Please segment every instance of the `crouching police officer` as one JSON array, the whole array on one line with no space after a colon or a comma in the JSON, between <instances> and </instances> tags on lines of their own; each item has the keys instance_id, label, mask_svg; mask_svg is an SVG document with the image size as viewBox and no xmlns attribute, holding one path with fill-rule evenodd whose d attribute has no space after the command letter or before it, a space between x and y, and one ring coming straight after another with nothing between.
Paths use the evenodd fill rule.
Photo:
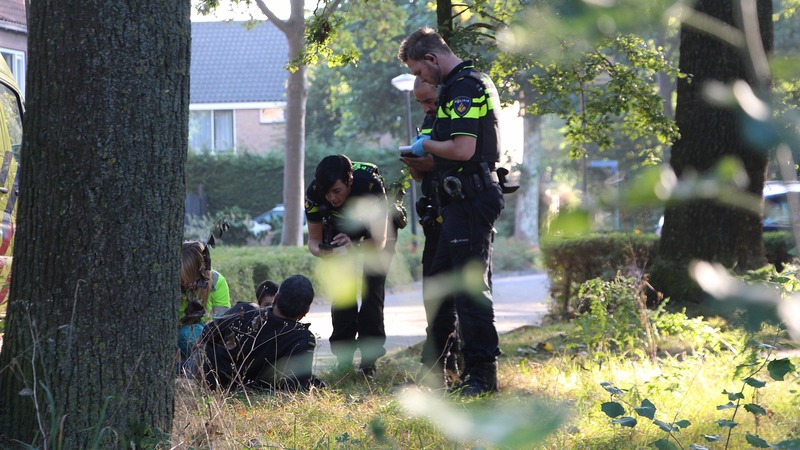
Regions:
<instances>
[{"instance_id":1,"label":"crouching police officer","mask_svg":"<svg viewBox=\"0 0 800 450\"><path fill-rule=\"evenodd\" d=\"M355 350L359 349L361 357L359 371L366 376L374 375L376 362L385 352L385 342L386 338L383 315L386 277L394 251L396 231L390 228L390 218L383 179L375 164L354 162L344 155L329 155L322 159L316 168L315 177L306 192L305 208L309 231L308 247L312 254L322 257L358 248L368 260L363 263L364 271L361 308L355 298L335 299L332 305L332 320L333 330L330 339L331 351L337 358L340 369L352 368Z\"/></svg>"},{"instance_id":2,"label":"crouching police officer","mask_svg":"<svg viewBox=\"0 0 800 450\"><path fill-rule=\"evenodd\" d=\"M489 78L474 68L471 61L464 61L455 55L441 37L430 28L423 28L411 34L401 43L398 56L414 75L439 88L437 117L430 138L423 136L412 145L412 152L419 156L433 154L440 182L437 187L441 215L443 219L441 234L431 270L434 275L444 273L451 265L454 274L460 277L481 277L477 280L460 278L454 285L454 301L461 330L464 371L461 383L450 389L465 395L476 395L497 390L497 357L500 353L494 319L491 285L491 262L495 223L504 207L503 193L494 166L499 160L499 139L497 118L494 109L499 107L496 88Z\"/></svg>"}]
</instances>

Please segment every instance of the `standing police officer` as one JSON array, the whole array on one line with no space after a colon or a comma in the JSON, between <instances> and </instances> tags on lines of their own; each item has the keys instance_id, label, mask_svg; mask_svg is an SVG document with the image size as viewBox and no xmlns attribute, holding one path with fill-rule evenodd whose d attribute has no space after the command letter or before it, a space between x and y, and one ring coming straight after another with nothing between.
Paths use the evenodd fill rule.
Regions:
<instances>
[{"instance_id":1,"label":"standing police officer","mask_svg":"<svg viewBox=\"0 0 800 450\"><path fill-rule=\"evenodd\" d=\"M412 152L419 156L433 154L440 181L437 187L443 221L442 233L432 267L433 274L443 273L452 264L454 274L465 278L455 284L454 299L463 338L464 376L456 391L466 395L476 395L497 390L497 357L500 353L494 319L491 288L491 262L494 225L505 206L495 167L500 158L498 124L494 109L500 107L496 89L489 78L474 68L471 61L464 61L455 55L440 35L427 27L414 32L401 43L398 56L414 75L439 88L437 117L430 137L423 136L412 145Z\"/></svg>"},{"instance_id":2,"label":"standing police officer","mask_svg":"<svg viewBox=\"0 0 800 450\"><path fill-rule=\"evenodd\" d=\"M431 278L431 270L441 232L442 224L436 190L438 179L432 155L421 157L411 154L402 154L400 160L407 165L414 179L421 182L422 197L417 201L416 208L425 239L422 256L423 300L427 320L426 337L422 351L423 370L420 382L437 388L444 383L450 383L457 380L460 354L455 305L451 295L440 295L435 279ZM430 135L436 118L438 93L436 87L416 77L412 94L425 113L425 117L419 131L420 135Z\"/></svg>"}]
</instances>

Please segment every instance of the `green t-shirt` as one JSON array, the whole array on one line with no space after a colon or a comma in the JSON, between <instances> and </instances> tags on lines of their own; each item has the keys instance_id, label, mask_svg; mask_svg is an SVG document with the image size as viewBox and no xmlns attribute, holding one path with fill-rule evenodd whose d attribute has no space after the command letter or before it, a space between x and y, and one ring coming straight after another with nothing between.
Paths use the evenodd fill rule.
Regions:
<instances>
[{"instance_id":1,"label":"green t-shirt","mask_svg":"<svg viewBox=\"0 0 800 450\"><path fill-rule=\"evenodd\" d=\"M213 312L214 308L219 307L229 308L231 305L229 288L226 280L223 275L216 271L212 270L212 287L210 292L206 309L206 313L202 322L207 322L213 319ZM179 318L183 317L185 308L188 304L188 296L184 293L181 297L181 301L179 313Z\"/></svg>"}]
</instances>

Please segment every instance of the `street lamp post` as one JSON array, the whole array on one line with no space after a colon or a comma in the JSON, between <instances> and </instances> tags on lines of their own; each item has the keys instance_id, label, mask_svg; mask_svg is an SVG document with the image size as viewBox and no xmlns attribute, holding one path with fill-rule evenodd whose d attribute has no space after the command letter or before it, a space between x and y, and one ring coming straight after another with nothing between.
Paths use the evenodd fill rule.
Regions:
<instances>
[{"instance_id":1,"label":"street lamp post","mask_svg":"<svg viewBox=\"0 0 800 450\"><path fill-rule=\"evenodd\" d=\"M409 145L413 143L414 134L413 134L411 118L411 103L410 99L413 89L415 80L415 76L411 74L403 74L393 78L391 81L393 86L397 89L405 93L406 99L406 112L407 134ZM416 198L416 181L412 178L410 182L411 199L411 231L412 235L417 235Z\"/></svg>"}]
</instances>

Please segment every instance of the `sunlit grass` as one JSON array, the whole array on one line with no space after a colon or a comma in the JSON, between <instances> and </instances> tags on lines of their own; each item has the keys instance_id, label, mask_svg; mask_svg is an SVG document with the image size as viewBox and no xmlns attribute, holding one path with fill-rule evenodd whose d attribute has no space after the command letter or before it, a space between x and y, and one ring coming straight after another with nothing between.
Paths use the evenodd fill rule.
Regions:
<instances>
[{"instance_id":1,"label":"sunlit grass","mask_svg":"<svg viewBox=\"0 0 800 450\"><path fill-rule=\"evenodd\" d=\"M593 354L568 347L572 325L558 324L539 327L528 327L502 335L499 374L500 394L487 398L459 399L437 391L416 390L414 380L419 368L419 345L383 358L374 381L351 373L320 373L328 388L298 393L208 393L185 381L180 381L172 444L177 448L350 448L453 449L472 448L634 449L653 447L651 443L668 435L646 418L637 416L631 409L646 398L656 406L655 418L667 423L685 419L692 423L676 435L685 449L692 443L723 449L727 429L721 428L714 421L732 418L733 409L718 410L716 406L728 403L722 389L732 392L742 389L741 376L736 376L736 366L743 360L728 348L716 354L680 350L675 341L671 342L672 355L662 352L658 361L617 354ZM790 374L785 381L772 381L764 371L755 376L769 382L753 396L754 389L746 388L743 403L760 403L769 413L757 418L740 408L728 448L747 448L745 433L757 434L772 444L800 434L800 403L797 372ZM627 428L610 424L611 420L600 407L612 397L599 383L607 381L626 392L621 401L632 404L626 413L638 418L638 426ZM542 438L534 426L550 428L544 419L564 419L559 427ZM701 435L723 434L722 440L711 445ZM742 338L733 330L725 338L738 346ZM456 420L466 420L459 434ZM756 336L766 342L769 336Z\"/></svg>"}]
</instances>

